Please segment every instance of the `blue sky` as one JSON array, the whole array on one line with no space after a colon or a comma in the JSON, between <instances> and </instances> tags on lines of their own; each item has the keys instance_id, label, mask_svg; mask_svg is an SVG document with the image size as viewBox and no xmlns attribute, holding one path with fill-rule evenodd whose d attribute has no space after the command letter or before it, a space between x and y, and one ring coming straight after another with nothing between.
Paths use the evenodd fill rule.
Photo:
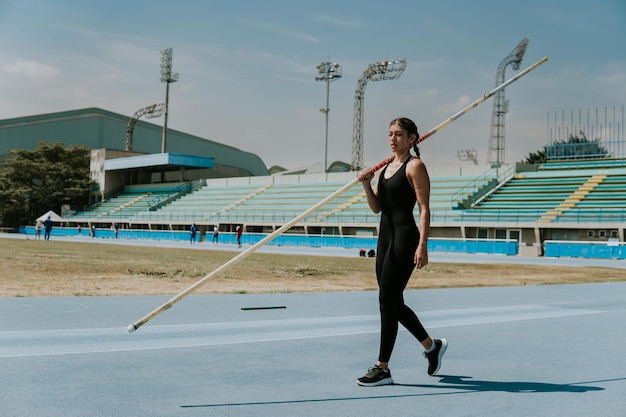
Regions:
<instances>
[{"instance_id":1,"label":"blue sky","mask_svg":"<svg viewBox=\"0 0 626 417\"><path fill-rule=\"evenodd\" d=\"M343 77L330 84L329 143L327 159L351 162L354 97L358 79L371 63L387 59L406 58L407 66L400 79L368 83L365 90L364 125L364 162L372 165L390 154L386 136L389 121L398 116L412 117L424 133L494 87L497 67L524 37L530 39L522 69L548 55L548 62L507 88L506 162L515 162L544 146L548 139L547 113L626 104L626 3L622 0L433 1L361 0L172 1L0 0L0 119L89 107L98 107L130 116L141 107L164 100L165 87L159 80L161 49L174 48L173 67L181 78L170 87L169 127L258 154L268 166L298 167L324 161L325 118L319 110L325 106L326 84L315 81L318 63L331 60L343 66ZM479 163L486 163L493 101L488 101L421 144L422 156L427 165L454 166L472 163L457 160L458 149L477 149ZM516 73L508 66L506 79Z\"/></svg>"}]
</instances>

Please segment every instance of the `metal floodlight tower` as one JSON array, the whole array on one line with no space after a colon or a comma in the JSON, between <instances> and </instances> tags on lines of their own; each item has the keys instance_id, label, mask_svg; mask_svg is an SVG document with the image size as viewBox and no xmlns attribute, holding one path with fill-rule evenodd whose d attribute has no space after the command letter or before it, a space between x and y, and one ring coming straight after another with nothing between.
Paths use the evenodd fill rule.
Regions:
<instances>
[{"instance_id":1,"label":"metal floodlight tower","mask_svg":"<svg viewBox=\"0 0 626 417\"><path fill-rule=\"evenodd\" d=\"M498 164L504 163L505 159L505 115L508 111L508 102L505 98L505 89L502 89L495 95L493 105L489 145L487 163ZM499 64L495 82L496 86L502 84L505 79L505 69L510 64L514 70L518 70L520 66L529 41L525 37L510 54Z\"/></svg>"},{"instance_id":2,"label":"metal floodlight tower","mask_svg":"<svg viewBox=\"0 0 626 417\"><path fill-rule=\"evenodd\" d=\"M324 165L324 172L327 172L328 166L328 130L329 106L329 87L331 82L342 77L342 68L339 64L328 62L322 62L317 67L319 74L315 79L317 81L326 81L326 107L319 110L325 114L325 142Z\"/></svg>"},{"instance_id":3,"label":"metal floodlight tower","mask_svg":"<svg viewBox=\"0 0 626 417\"><path fill-rule=\"evenodd\" d=\"M406 68L406 59L398 59L389 61L382 61L371 64L358 80L355 95L355 102L353 128L352 170L360 171L363 167L363 123L364 111L363 104L365 88L368 81L372 81L391 80L399 78Z\"/></svg>"},{"instance_id":4,"label":"metal floodlight tower","mask_svg":"<svg viewBox=\"0 0 626 417\"><path fill-rule=\"evenodd\" d=\"M162 139L162 147L161 152L166 153L167 137L167 125L168 119L169 97L169 84L178 81L179 75L172 72L172 64L173 52L172 47L161 51L161 72L160 81L166 83L164 121Z\"/></svg>"},{"instance_id":5,"label":"metal floodlight tower","mask_svg":"<svg viewBox=\"0 0 626 417\"><path fill-rule=\"evenodd\" d=\"M136 123L140 117L144 116L149 119L159 117L163 114L165 103L160 103L147 106L141 109L134 113L129 122L126 129L126 136L125 151L133 151L133 139L134 127Z\"/></svg>"}]
</instances>

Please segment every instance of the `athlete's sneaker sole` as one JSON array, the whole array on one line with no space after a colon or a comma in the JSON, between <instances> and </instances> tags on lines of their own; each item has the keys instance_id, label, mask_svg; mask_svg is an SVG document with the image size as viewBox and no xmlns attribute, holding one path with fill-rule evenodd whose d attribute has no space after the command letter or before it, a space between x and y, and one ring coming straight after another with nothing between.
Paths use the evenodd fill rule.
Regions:
<instances>
[{"instance_id":1,"label":"athlete's sneaker sole","mask_svg":"<svg viewBox=\"0 0 626 417\"><path fill-rule=\"evenodd\" d=\"M362 382L357 379L357 384L361 386L369 387L380 386L389 385L393 385L393 379L390 377L376 382L368 383Z\"/></svg>"}]
</instances>

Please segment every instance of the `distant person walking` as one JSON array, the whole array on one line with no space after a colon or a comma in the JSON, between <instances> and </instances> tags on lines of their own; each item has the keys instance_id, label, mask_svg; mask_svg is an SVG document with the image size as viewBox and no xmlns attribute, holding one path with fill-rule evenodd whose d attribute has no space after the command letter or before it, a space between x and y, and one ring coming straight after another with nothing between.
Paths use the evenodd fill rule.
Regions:
<instances>
[{"instance_id":1,"label":"distant person walking","mask_svg":"<svg viewBox=\"0 0 626 417\"><path fill-rule=\"evenodd\" d=\"M243 231L243 229L241 225L238 225L236 229L236 238L238 246L239 247L241 247L241 239Z\"/></svg>"},{"instance_id":2,"label":"distant person walking","mask_svg":"<svg viewBox=\"0 0 626 417\"><path fill-rule=\"evenodd\" d=\"M119 238L118 237L119 231L119 225L118 223L114 223L114 229L115 239Z\"/></svg>"},{"instance_id":3,"label":"distant person walking","mask_svg":"<svg viewBox=\"0 0 626 417\"><path fill-rule=\"evenodd\" d=\"M190 228L190 244L194 244L196 241L196 237L198 229L195 223L193 223Z\"/></svg>"},{"instance_id":4,"label":"distant person walking","mask_svg":"<svg viewBox=\"0 0 626 417\"><path fill-rule=\"evenodd\" d=\"M45 232L44 238L47 242L49 240L53 225L52 226L52 221L50 216L48 216L48 218L44 221L43 226L44 224Z\"/></svg>"},{"instance_id":5,"label":"distant person walking","mask_svg":"<svg viewBox=\"0 0 626 417\"><path fill-rule=\"evenodd\" d=\"M212 239L212 243L216 246L219 242L219 230L218 226L214 226Z\"/></svg>"},{"instance_id":6,"label":"distant person walking","mask_svg":"<svg viewBox=\"0 0 626 417\"><path fill-rule=\"evenodd\" d=\"M44 226L43 221L39 220L37 220L35 229L36 231L35 238L36 240L40 240L41 234L42 229L43 231Z\"/></svg>"}]
</instances>

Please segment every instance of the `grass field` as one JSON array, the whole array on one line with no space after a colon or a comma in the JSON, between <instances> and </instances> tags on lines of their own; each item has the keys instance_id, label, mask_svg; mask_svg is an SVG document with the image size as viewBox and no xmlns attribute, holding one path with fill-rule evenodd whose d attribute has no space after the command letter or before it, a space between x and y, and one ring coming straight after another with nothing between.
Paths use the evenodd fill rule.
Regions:
<instances>
[{"instance_id":1,"label":"grass field","mask_svg":"<svg viewBox=\"0 0 626 417\"><path fill-rule=\"evenodd\" d=\"M174 295L185 289L236 255L228 251L112 245L82 242L69 242L0 238L0 258L2 262L0 285L0 297L140 295ZM266 293L375 290L374 258L353 258L265 254L254 253L210 280L194 292L199 293ZM626 280L624 270L599 267L568 267L532 265L430 263L424 270L414 272L408 288L428 288L533 285L618 281Z\"/></svg>"}]
</instances>

